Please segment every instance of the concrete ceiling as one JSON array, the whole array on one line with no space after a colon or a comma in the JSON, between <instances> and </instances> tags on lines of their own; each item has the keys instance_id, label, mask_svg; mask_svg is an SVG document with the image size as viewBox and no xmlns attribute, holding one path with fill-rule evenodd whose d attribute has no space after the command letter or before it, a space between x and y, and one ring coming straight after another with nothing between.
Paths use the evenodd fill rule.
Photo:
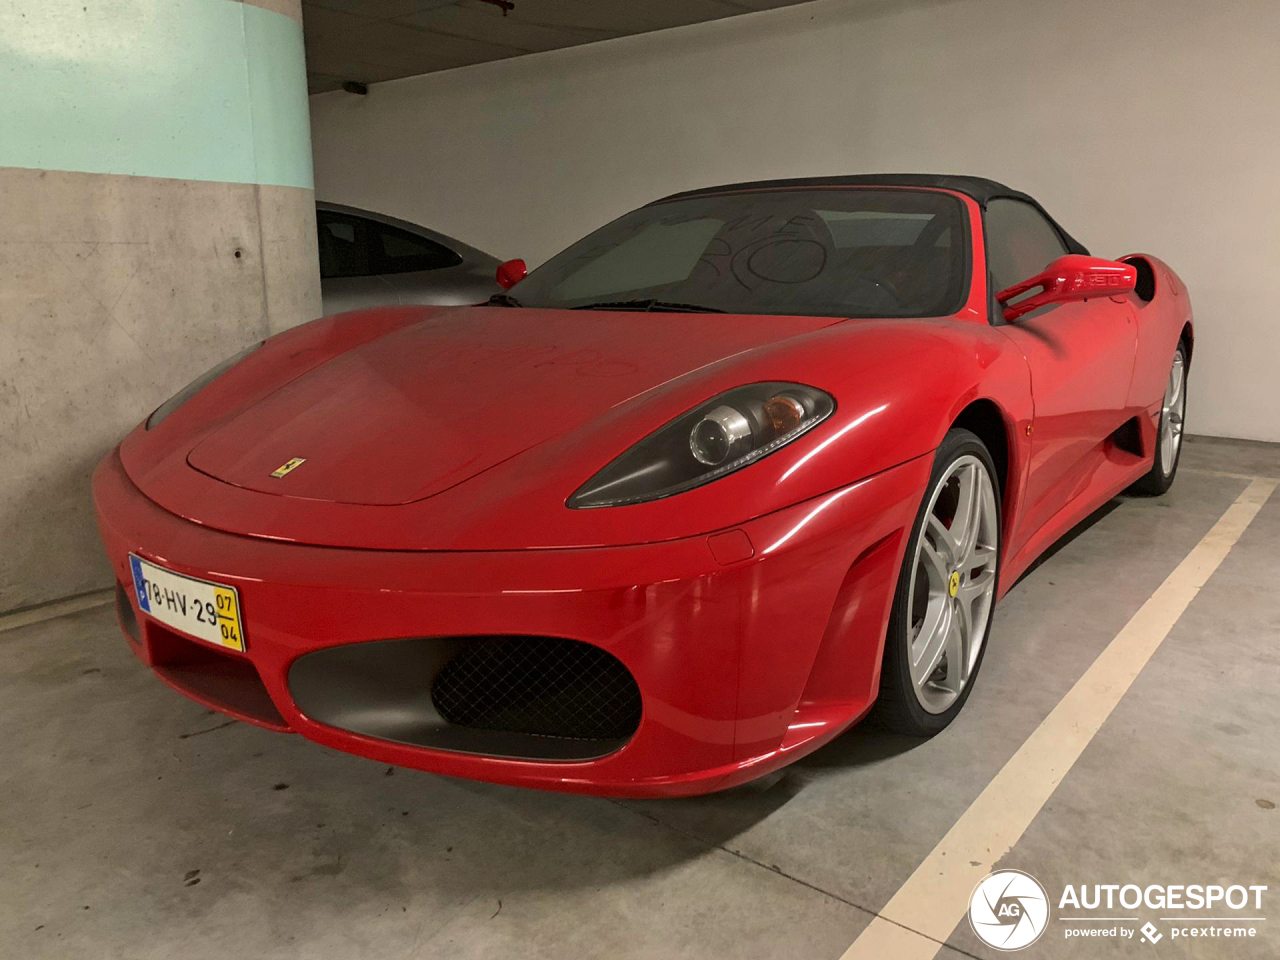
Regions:
<instances>
[{"instance_id":1,"label":"concrete ceiling","mask_svg":"<svg viewBox=\"0 0 1280 960\"><path fill-rule=\"evenodd\" d=\"M500 6L483 0L303 0L303 7L309 91L314 93L338 89L346 81L371 83L705 21L796 4L804 0L511 0L515 6L505 15Z\"/></svg>"}]
</instances>

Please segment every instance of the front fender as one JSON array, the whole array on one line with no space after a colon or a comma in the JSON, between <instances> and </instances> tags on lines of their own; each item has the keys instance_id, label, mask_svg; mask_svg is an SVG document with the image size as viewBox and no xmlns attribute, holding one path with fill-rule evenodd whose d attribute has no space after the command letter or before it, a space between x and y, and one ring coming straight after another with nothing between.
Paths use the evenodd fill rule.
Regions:
<instances>
[{"instance_id":1,"label":"front fender","mask_svg":"<svg viewBox=\"0 0 1280 960\"><path fill-rule=\"evenodd\" d=\"M1030 381L1026 361L994 327L960 320L911 320L903 321L848 321L728 359L637 396L582 428L546 442L423 504L435 514L432 530L455 547L488 549L517 542L538 547L604 545L658 541L725 529L817 497L932 452L955 421L970 405L982 400L997 408L1010 438L1009 467L1020 488L1026 457L1016 432L1031 415ZM580 485L613 458L666 423L721 392L748 382L793 381L826 390L836 399L836 410L825 423L777 452L723 478L669 498L634 505L570 511L564 503Z\"/></svg>"}]
</instances>

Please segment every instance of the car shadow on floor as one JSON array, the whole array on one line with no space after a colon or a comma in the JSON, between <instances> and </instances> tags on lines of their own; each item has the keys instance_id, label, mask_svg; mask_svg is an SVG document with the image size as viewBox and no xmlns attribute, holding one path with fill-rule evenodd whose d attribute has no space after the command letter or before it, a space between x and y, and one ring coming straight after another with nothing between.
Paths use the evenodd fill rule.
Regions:
<instances>
[{"instance_id":1,"label":"car shadow on floor","mask_svg":"<svg viewBox=\"0 0 1280 960\"><path fill-rule=\"evenodd\" d=\"M790 803L818 781L834 775L843 775L887 761L922 742L866 725L860 725L819 750L789 766L746 784L711 794L675 799L616 801L621 805L646 818L709 846L722 848L736 856L753 859L743 852L737 839L784 810Z\"/></svg>"},{"instance_id":2,"label":"car shadow on floor","mask_svg":"<svg viewBox=\"0 0 1280 960\"><path fill-rule=\"evenodd\" d=\"M1122 494L1110 500L1071 529L1051 545L1037 558L1031 564L1011 587L1010 591L1014 589L1067 546L1131 498Z\"/></svg>"}]
</instances>

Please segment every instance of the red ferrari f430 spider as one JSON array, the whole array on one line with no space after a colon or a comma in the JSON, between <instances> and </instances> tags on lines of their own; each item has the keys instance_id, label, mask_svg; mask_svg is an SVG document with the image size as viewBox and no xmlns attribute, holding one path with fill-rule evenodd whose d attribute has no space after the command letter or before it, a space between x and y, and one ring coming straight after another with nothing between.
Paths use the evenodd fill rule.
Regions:
<instances>
[{"instance_id":1,"label":"red ferrari f430 spider","mask_svg":"<svg viewBox=\"0 0 1280 960\"><path fill-rule=\"evenodd\" d=\"M172 688L231 716L394 765L531 787L620 795L684 795L722 789L762 775L810 752L875 709L893 729L928 737L949 725L975 687L998 599L1052 542L1120 491L1165 492L1177 471L1193 337L1190 298L1177 275L1153 255L1095 259L1031 198L987 179L888 175L741 183L669 196L616 219L527 274L519 260L498 269L505 292L483 306L381 308L327 317L277 335L214 369L155 410L95 471L94 493L102 538L117 579L118 616L131 649Z\"/></svg>"}]
</instances>

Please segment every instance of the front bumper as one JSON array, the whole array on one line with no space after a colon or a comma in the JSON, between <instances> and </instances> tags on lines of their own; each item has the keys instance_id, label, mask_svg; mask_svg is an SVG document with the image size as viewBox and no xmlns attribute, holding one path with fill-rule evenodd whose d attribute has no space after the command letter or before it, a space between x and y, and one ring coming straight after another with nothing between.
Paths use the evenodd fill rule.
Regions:
<instances>
[{"instance_id":1,"label":"front bumper","mask_svg":"<svg viewBox=\"0 0 1280 960\"><path fill-rule=\"evenodd\" d=\"M734 532L626 547L488 552L391 552L316 547L227 534L184 520L158 507L133 485L114 450L95 470L93 489L101 536L117 580L121 624L136 655L171 686L214 709L272 729L294 731L325 745L387 763L461 777L556 790L632 796L692 795L746 782L809 752L861 717L875 699L886 619L905 538L929 472L926 456L828 494L742 525ZM567 638L605 649L629 669L640 691L643 712L635 733L620 748L590 760L534 760L438 748L341 729L307 714L290 684L290 667L306 654L345 645L405 639L510 635ZM246 648L245 654L219 650L170 630L137 609L127 560L130 551L178 573L236 586L240 593Z\"/></svg>"}]
</instances>

